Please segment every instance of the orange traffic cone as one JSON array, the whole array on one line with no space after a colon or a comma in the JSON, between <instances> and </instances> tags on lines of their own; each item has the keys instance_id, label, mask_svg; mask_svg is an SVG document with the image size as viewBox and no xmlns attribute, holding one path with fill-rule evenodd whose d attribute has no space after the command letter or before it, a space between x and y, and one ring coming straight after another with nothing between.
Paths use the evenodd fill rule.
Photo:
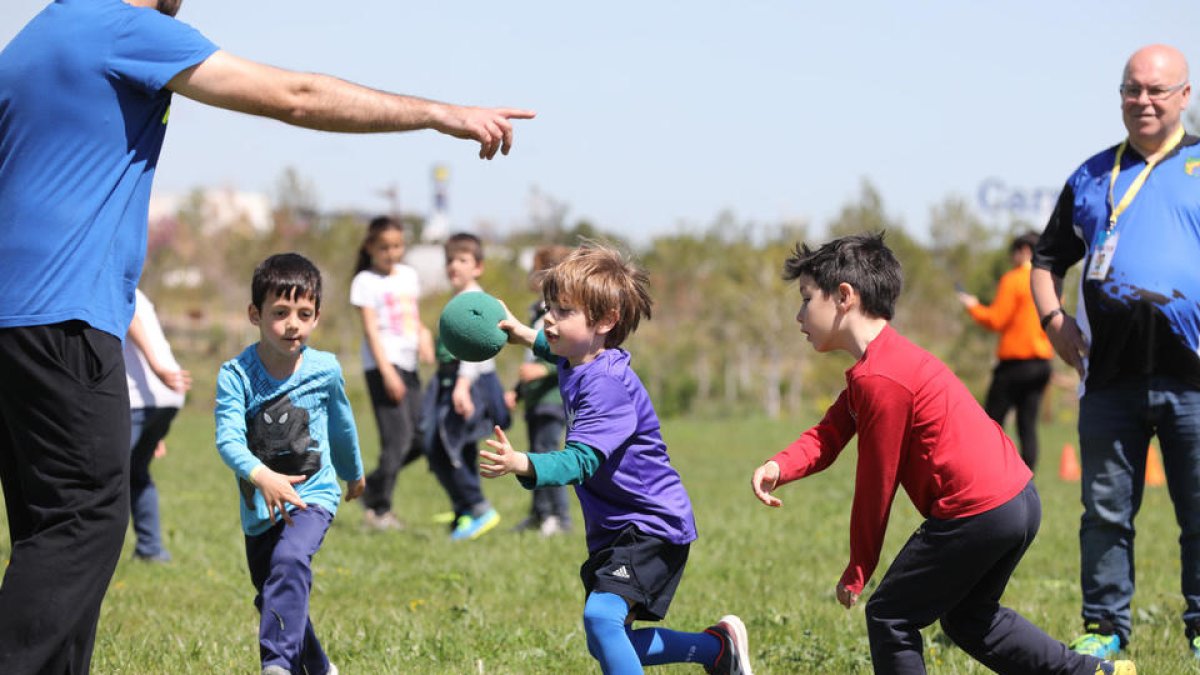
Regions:
<instances>
[{"instance_id":1,"label":"orange traffic cone","mask_svg":"<svg viewBox=\"0 0 1200 675\"><path fill-rule=\"evenodd\" d=\"M1059 478L1066 481L1078 481L1081 477L1081 468L1073 446L1069 443L1064 443L1060 458L1059 469Z\"/></svg>"},{"instance_id":2,"label":"orange traffic cone","mask_svg":"<svg viewBox=\"0 0 1200 675\"><path fill-rule=\"evenodd\" d=\"M1151 443L1148 448L1147 463L1145 477L1145 486L1157 487L1165 484L1165 474L1160 455L1155 445Z\"/></svg>"}]
</instances>

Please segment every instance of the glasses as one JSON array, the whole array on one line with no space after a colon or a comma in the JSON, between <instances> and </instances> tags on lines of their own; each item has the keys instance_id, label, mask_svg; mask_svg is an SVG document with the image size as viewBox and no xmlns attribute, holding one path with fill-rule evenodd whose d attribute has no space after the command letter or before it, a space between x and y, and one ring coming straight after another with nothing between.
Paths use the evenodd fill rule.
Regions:
<instances>
[{"instance_id":1,"label":"glasses","mask_svg":"<svg viewBox=\"0 0 1200 675\"><path fill-rule=\"evenodd\" d=\"M1129 84L1122 84L1119 88L1119 92L1125 99L1132 100L1140 99L1144 91L1150 100L1158 101L1166 98L1188 85L1187 80L1174 86L1167 87L1159 86L1143 87L1139 85Z\"/></svg>"}]
</instances>

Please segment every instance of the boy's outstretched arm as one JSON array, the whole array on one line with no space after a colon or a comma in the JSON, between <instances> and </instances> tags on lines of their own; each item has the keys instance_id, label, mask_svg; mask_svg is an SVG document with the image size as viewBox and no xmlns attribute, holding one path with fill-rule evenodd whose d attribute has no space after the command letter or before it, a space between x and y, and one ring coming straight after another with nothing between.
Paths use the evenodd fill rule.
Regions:
<instances>
[{"instance_id":1,"label":"boy's outstretched arm","mask_svg":"<svg viewBox=\"0 0 1200 675\"><path fill-rule=\"evenodd\" d=\"M497 425L494 430L497 439L487 439L485 443L496 451L480 450L479 456L488 463L479 463L480 474L488 478L497 478L511 473L520 476L529 476L533 475L531 464L527 454L514 450L502 429Z\"/></svg>"},{"instance_id":2,"label":"boy's outstretched arm","mask_svg":"<svg viewBox=\"0 0 1200 675\"><path fill-rule=\"evenodd\" d=\"M755 496L764 504L771 507L782 507L782 501L771 494L777 488L780 475L780 467L775 461L769 460L755 470L751 483Z\"/></svg>"},{"instance_id":3,"label":"boy's outstretched arm","mask_svg":"<svg viewBox=\"0 0 1200 675\"><path fill-rule=\"evenodd\" d=\"M292 521L285 504L291 504L301 509L306 509L307 505L301 500L293 486L308 479L304 475L286 475L278 473L270 469L265 465L261 465L250 472L250 480L262 494L272 523L276 522L276 510L278 510L282 519L287 525L291 525Z\"/></svg>"}]
</instances>

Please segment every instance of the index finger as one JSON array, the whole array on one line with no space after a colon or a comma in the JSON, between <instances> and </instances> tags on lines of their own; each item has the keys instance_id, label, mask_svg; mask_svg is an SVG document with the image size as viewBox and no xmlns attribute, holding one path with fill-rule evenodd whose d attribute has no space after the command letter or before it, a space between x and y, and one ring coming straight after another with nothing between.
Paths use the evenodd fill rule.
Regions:
<instances>
[{"instance_id":1,"label":"index finger","mask_svg":"<svg viewBox=\"0 0 1200 675\"><path fill-rule=\"evenodd\" d=\"M501 444L506 446L509 445L509 442L506 435L504 431L500 426L496 425L494 428L494 433Z\"/></svg>"},{"instance_id":2,"label":"index finger","mask_svg":"<svg viewBox=\"0 0 1200 675\"><path fill-rule=\"evenodd\" d=\"M536 111L526 109L504 108L499 108L494 111L506 119L532 119L537 115Z\"/></svg>"}]
</instances>

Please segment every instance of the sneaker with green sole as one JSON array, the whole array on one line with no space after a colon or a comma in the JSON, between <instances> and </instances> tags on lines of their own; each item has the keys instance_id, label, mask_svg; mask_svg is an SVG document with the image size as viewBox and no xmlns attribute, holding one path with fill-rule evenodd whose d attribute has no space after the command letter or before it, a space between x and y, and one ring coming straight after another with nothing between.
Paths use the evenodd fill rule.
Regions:
<instances>
[{"instance_id":1,"label":"sneaker with green sole","mask_svg":"<svg viewBox=\"0 0 1200 675\"><path fill-rule=\"evenodd\" d=\"M1122 648L1120 637L1116 634L1110 621L1087 621L1084 627L1085 633L1069 643L1068 648L1078 653L1092 656L1105 660L1113 660L1119 653Z\"/></svg>"},{"instance_id":2,"label":"sneaker with green sole","mask_svg":"<svg viewBox=\"0 0 1200 675\"><path fill-rule=\"evenodd\" d=\"M461 516L451 535L451 540L458 541L475 540L490 531L499 523L500 517L496 509L490 509L479 517Z\"/></svg>"}]
</instances>

